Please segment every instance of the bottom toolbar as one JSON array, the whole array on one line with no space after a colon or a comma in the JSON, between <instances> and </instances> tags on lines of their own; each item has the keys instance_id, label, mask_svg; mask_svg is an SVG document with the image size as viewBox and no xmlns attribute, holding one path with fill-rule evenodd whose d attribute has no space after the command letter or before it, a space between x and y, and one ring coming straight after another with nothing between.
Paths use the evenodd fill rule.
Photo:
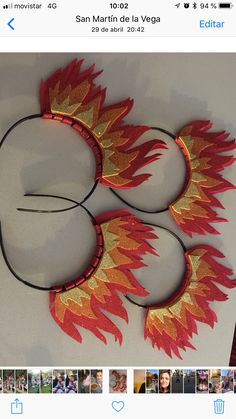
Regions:
<instances>
[{"instance_id":1,"label":"bottom toolbar","mask_svg":"<svg viewBox=\"0 0 236 419\"><path fill-rule=\"evenodd\" d=\"M200 416L206 419L221 415L225 418L235 418L236 404L236 398L232 396L227 397L224 395L218 396L202 395L197 398L193 395L183 395L171 394L170 398L163 396L154 397L150 395L137 397L133 395L124 394L119 396L110 394L99 397L93 396L63 397L50 395L46 398L40 394L38 397L28 394L15 397L8 395L0 395L0 415L5 418L9 418L13 415L18 415L23 418L32 419L38 419L44 417L48 417L52 415L58 419L64 418L68 416L89 417L89 418L96 417L106 419L111 419L117 415L125 419L133 417L140 419L144 417L148 412L152 412L157 417L162 417L188 419L199 419ZM91 402L89 397L92 397Z\"/></svg>"}]
</instances>

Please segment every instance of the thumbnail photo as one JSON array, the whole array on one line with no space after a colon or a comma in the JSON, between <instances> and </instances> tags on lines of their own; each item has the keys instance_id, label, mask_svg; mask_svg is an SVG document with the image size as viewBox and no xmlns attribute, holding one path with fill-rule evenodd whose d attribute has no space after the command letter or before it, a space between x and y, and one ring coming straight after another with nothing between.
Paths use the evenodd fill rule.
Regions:
<instances>
[{"instance_id":1,"label":"thumbnail photo","mask_svg":"<svg viewBox=\"0 0 236 419\"><path fill-rule=\"evenodd\" d=\"M28 391L27 373L27 370L17 370L15 371L16 381L16 393L27 393Z\"/></svg>"},{"instance_id":2,"label":"thumbnail photo","mask_svg":"<svg viewBox=\"0 0 236 419\"><path fill-rule=\"evenodd\" d=\"M87 369L83 370L78 370L78 393L91 393L91 371Z\"/></svg>"},{"instance_id":3,"label":"thumbnail photo","mask_svg":"<svg viewBox=\"0 0 236 419\"><path fill-rule=\"evenodd\" d=\"M3 375L3 392L57 393L103 393L102 367L116 368L110 374L110 392L123 393L127 391L125 367L146 368L145 376L135 386L137 392L156 393L174 393L191 392L193 381L191 368L222 366L232 369L234 348L233 339L236 320L235 302L236 294L236 258L232 233L235 229L236 130L234 85L236 81L236 54L160 53L0 53L0 104L1 202L1 252L0 273L2 280L0 362L1 368L17 365L17 372ZM216 392L219 378L198 373L195 385L199 392ZM31 370L27 380L23 367L35 365L40 371ZM233 383L231 375L222 392ZM68 369L70 365L78 365L79 371ZM51 366L52 372L42 370L46 365ZM158 360L158 372L151 372ZM189 368L189 373L182 372L182 368ZM97 369L85 370L90 365Z\"/></svg>"},{"instance_id":4,"label":"thumbnail photo","mask_svg":"<svg viewBox=\"0 0 236 419\"><path fill-rule=\"evenodd\" d=\"M110 370L109 373L109 392L112 393L127 393L127 370Z\"/></svg>"},{"instance_id":5,"label":"thumbnail photo","mask_svg":"<svg viewBox=\"0 0 236 419\"><path fill-rule=\"evenodd\" d=\"M3 388L3 373L1 369L0 371L0 394L2 392Z\"/></svg>"},{"instance_id":6,"label":"thumbnail photo","mask_svg":"<svg viewBox=\"0 0 236 419\"><path fill-rule=\"evenodd\" d=\"M171 371L169 370L160 370L159 375L159 393L171 393Z\"/></svg>"},{"instance_id":7,"label":"thumbnail photo","mask_svg":"<svg viewBox=\"0 0 236 419\"><path fill-rule=\"evenodd\" d=\"M186 369L183 371L184 379L184 393L195 393L196 391L196 370L190 369Z\"/></svg>"},{"instance_id":8,"label":"thumbnail photo","mask_svg":"<svg viewBox=\"0 0 236 419\"><path fill-rule=\"evenodd\" d=\"M213 369L209 371L209 393L221 393L222 388L221 387L221 370L219 369Z\"/></svg>"},{"instance_id":9,"label":"thumbnail photo","mask_svg":"<svg viewBox=\"0 0 236 419\"><path fill-rule=\"evenodd\" d=\"M142 370L144 369L140 370L134 370L134 389L133 387L134 393L146 393L146 370Z\"/></svg>"},{"instance_id":10,"label":"thumbnail photo","mask_svg":"<svg viewBox=\"0 0 236 419\"><path fill-rule=\"evenodd\" d=\"M202 393L200 394L209 393L209 371L207 370L198 370L196 371L197 383L197 393Z\"/></svg>"},{"instance_id":11,"label":"thumbnail photo","mask_svg":"<svg viewBox=\"0 0 236 419\"><path fill-rule=\"evenodd\" d=\"M148 369L147 371L146 369L146 392L147 394L154 393L158 393L159 391L159 370L152 369Z\"/></svg>"},{"instance_id":12,"label":"thumbnail photo","mask_svg":"<svg viewBox=\"0 0 236 419\"><path fill-rule=\"evenodd\" d=\"M66 385L65 392L65 393L70 394L76 394L78 390L78 371L76 370L66 370L66 380L65 387Z\"/></svg>"},{"instance_id":13,"label":"thumbnail photo","mask_svg":"<svg viewBox=\"0 0 236 419\"><path fill-rule=\"evenodd\" d=\"M183 370L175 369L176 370L172 370L172 393L183 393Z\"/></svg>"},{"instance_id":14,"label":"thumbnail photo","mask_svg":"<svg viewBox=\"0 0 236 419\"><path fill-rule=\"evenodd\" d=\"M37 369L29 369L28 372L28 393L32 393L33 394L42 392L41 391L40 369L35 368Z\"/></svg>"},{"instance_id":15,"label":"thumbnail photo","mask_svg":"<svg viewBox=\"0 0 236 419\"><path fill-rule=\"evenodd\" d=\"M101 370L91 370L91 393L102 393L103 391L103 371Z\"/></svg>"},{"instance_id":16,"label":"thumbnail photo","mask_svg":"<svg viewBox=\"0 0 236 419\"><path fill-rule=\"evenodd\" d=\"M52 390L53 394L60 394L65 393L65 370L53 370L53 388Z\"/></svg>"},{"instance_id":17,"label":"thumbnail photo","mask_svg":"<svg viewBox=\"0 0 236 419\"><path fill-rule=\"evenodd\" d=\"M47 394L51 394L52 392L52 370L50 369L44 369L40 371L41 379L41 393Z\"/></svg>"},{"instance_id":18,"label":"thumbnail photo","mask_svg":"<svg viewBox=\"0 0 236 419\"><path fill-rule=\"evenodd\" d=\"M15 371L13 370L3 370L3 393L15 393L16 391L15 373Z\"/></svg>"},{"instance_id":19,"label":"thumbnail photo","mask_svg":"<svg viewBox=\"0 0 236 419\"><path fill-rule=\"evenodd\" d=\"M222 393L230 393L234 392L234 371L232 370L227 369L223 369L221 370L222 388Z\"/></svg>"}]
</instances>

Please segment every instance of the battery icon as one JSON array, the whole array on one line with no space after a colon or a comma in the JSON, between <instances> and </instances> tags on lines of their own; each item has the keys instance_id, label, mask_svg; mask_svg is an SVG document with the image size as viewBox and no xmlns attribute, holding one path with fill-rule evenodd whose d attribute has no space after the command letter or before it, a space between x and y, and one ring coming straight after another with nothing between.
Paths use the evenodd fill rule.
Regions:
<instances>
[{"instance_id":1,"label":"battery icon","mask_svg":"<svg viewBox=\"0 0 236 419\"><path fill-rule=\"evenodd\" d=\"M219 8L224 9L231 9L233 5L232 3L219 3Z\"/></svg>"}]
</instances>

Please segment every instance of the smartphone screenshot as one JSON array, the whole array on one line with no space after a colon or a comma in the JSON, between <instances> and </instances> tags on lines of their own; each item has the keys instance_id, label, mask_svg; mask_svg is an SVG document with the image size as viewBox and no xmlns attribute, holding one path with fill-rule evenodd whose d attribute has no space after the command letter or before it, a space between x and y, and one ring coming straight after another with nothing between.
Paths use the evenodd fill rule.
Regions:
<instances>
[{"instance_id":1,"label":"smartphone screenshot","mask_svg":"<svg viewBox=\"0 0 236 419\"><path fill-rule=\"evenodd\" d=\"M183 419L234 418L236 410L236 258L235 250L236 212L236 96L235 2L110 0L18 2L0 0L0 7L0 301L0 418L18 417L39 419L53 415L59 419L67 417L132 418L142 419L147 415Z\"/></svg>"}]
</instances>

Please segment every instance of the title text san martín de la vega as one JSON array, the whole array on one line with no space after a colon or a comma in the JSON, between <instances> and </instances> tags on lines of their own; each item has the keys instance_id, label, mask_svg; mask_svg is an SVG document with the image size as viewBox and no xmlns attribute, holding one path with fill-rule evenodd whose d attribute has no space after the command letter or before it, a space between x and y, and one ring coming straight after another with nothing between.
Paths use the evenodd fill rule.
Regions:
<instances>
[{"instance_id":1,"label":"title text san mart\u00edn de la vega","mask_svg":"<svg viewBox=\"0 0 236 419\"><path fill-rule=\"evenodd\" d=\"M143 15L139 16L132 15L130 16L123 15L118 17L113 15L103 16L99 15L87 16L76 15L76 22L79 23L149 23L153 24L160 23L160 17Z\"/></svg>"}]
</instances>

